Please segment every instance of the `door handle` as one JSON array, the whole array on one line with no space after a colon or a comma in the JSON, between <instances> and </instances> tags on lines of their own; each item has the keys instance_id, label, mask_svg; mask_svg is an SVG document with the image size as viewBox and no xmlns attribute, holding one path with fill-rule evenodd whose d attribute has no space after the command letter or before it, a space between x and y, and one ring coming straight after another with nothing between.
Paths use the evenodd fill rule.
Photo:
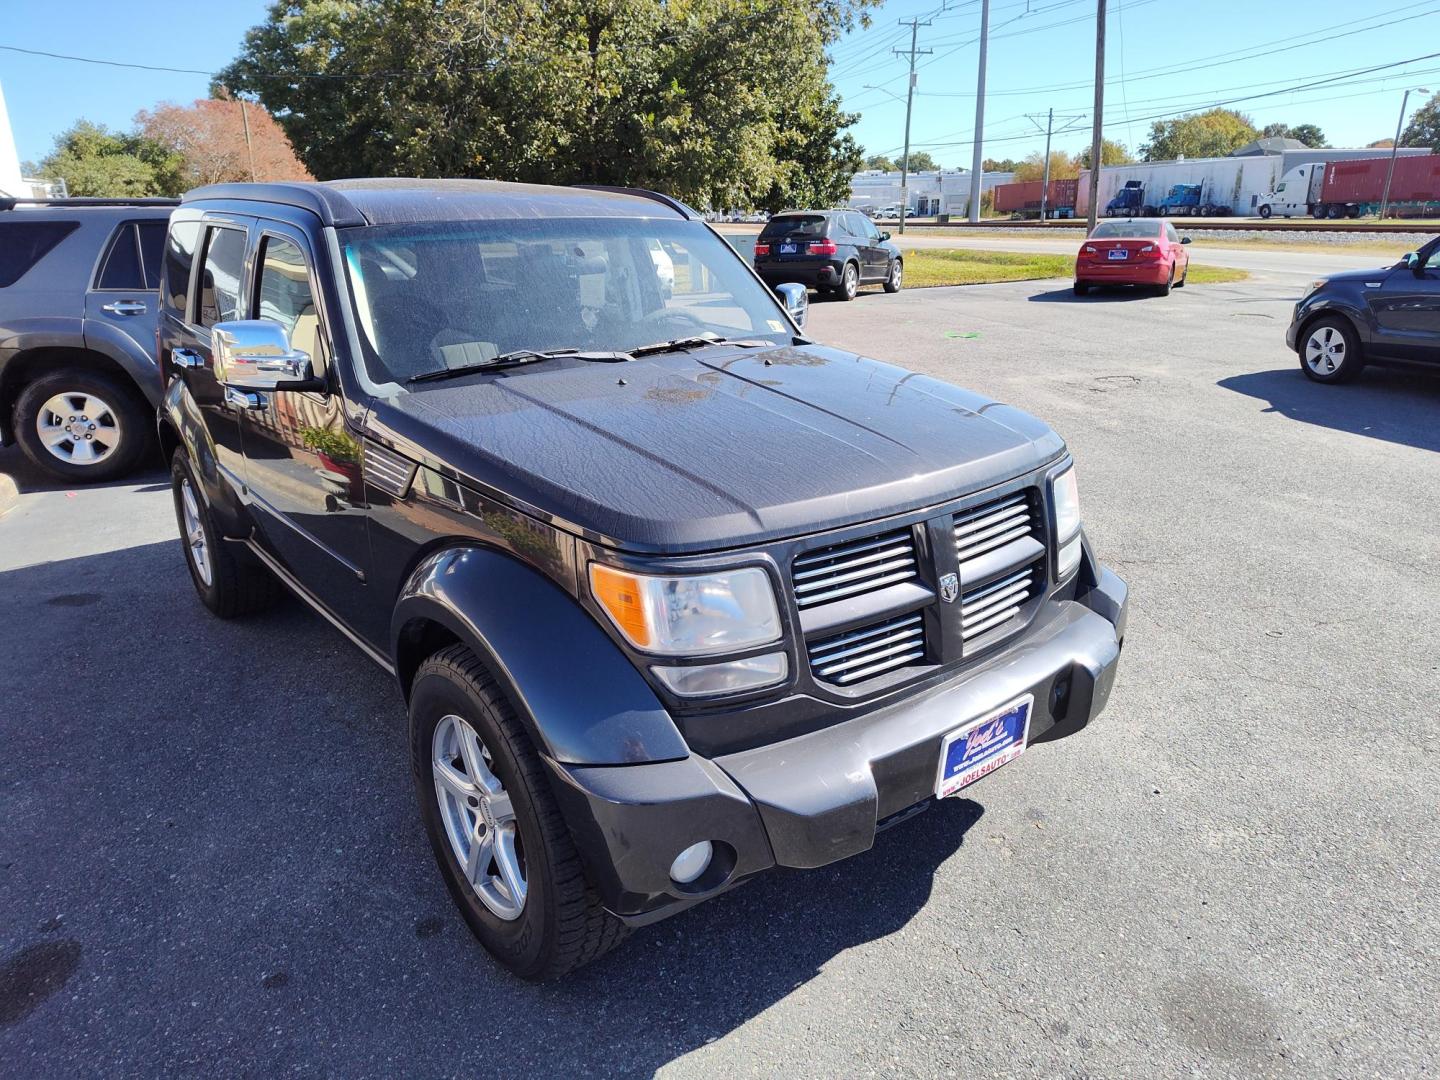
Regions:
<instances>
[{"instance_id":1,"label":"door handle","mask_svg":"<svg viewBox=\"0 0 1440 1080\"><path fill-rule=\"evenodd\" d=\"M269 400L261 393L250 391L242 391L228 386L225 390L225 399L227 403L241 410L250 411L264 410L267 406Z\"/></svg>"},{"instance_id":2,"label":"door handle","mask_svg":"<svg viewBox=\"0 0 1440 1080\"><path fill-rule=\"evenodd\" d=\"M196 352L187 348L177 348L172 350L171 357L172 364L177 368L184 370L199 368L204 366L204 359Z\"/></svg>"},{"instance_id":3,"label":"door handle","mask_svg":"<svg viewBox=\"0 0 1440 1080\"><path fill-rule=\"evenodd\" d=\"M146 314L147 306L144 301L128 300L117 300L102 306L102 310L111 314L131 316Z\"/></svg>"}]
</instances>

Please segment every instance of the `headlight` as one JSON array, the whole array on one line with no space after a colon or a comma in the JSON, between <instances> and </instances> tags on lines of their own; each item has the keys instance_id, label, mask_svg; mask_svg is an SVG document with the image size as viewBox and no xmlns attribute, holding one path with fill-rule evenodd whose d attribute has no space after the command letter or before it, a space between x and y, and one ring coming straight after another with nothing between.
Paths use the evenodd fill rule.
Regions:
<instances>
[{"instance_id":1,"label":"headlight","mask_svg":"<svg viewBox=\"0 0 1440 1080\"><path fill-rule=\"evenodd\" d=\"M1081 539L1080 534L1081 518L1075 469L1071 467L1052 478L1051 485L1058 551L1057 572L1060 579L1068 578L1078 565L1081 552Z\"/></svg>"},{"instance_id":2,"label":"headlight","mask_svg":"<svg viewBox=\"0 0 1440 1080\"><path fill-rule=\"evenodd\" d=\"M695 656L732 652L780 639L780 619L773 590L766 572L754 567L703 575L652 576L633 573L593 562L590 566L591 591L621 634L636 648L649 653L672 656Z\"/></svg>"}]
</instances>

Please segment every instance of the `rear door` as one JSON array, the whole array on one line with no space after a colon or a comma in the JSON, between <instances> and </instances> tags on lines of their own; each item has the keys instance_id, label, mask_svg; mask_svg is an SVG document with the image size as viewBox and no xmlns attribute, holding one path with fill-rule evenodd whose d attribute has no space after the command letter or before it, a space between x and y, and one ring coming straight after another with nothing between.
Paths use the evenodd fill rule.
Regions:
<instances>
[{"instance_id":1,"label":"rear door","mask_svg":"<svg viewBox=\"0 0 1440 1080\"><path fill-rule=\"evenodd\" d=\"M1440 361L1440 238L1428 244L1418 252L1420 261L1415 269L1402 265L1388 272L1380 288L1366 291L1376 329L1374 345L1385 355L1418 360Z\"/></svg>"},{"instance_id":2,"label":"rear door","mask_svg":"<svg viewBox=\"0 0 1440 1080\"><path fill-rule=\"evenodd\" d=\"M111 345L131 354L154 359L158 315L160 274L167 224L165 220L124 221L116 227L104 249L85 299L86 338L102 337ZM157 374L155 387L146 389L148 394L159 390Z\"/></svg>"}]
</instances>

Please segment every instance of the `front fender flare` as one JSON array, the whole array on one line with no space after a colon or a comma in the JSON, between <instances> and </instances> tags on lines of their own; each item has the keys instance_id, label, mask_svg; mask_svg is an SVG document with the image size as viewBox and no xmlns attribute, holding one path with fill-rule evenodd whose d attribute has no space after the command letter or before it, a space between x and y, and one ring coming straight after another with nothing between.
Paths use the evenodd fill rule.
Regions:
<instances>
[{"instance_id":1,"label":"front fender flare","mask_svg":"<svg viewBox=\"0 0 1440 1080\"><path fill-rule=\"evenodd\" d=\"M407 579L394 610L391 627L392 656L399 660L409 629L427 619L440 624L480 654L504 686L546 756L569 765L618 765L686 759L689 749L670 716L636 668L574 599L538 572L498 551L468 545L444 548L424 558Z\"/></svg>"}]
</instances>

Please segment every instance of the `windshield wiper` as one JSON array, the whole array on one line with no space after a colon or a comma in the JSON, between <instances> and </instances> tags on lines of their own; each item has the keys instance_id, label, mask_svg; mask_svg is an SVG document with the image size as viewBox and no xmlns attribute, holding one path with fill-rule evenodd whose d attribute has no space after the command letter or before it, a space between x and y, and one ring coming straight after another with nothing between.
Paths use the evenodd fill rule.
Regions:
<instances>
[{"instance_id":1,"label":"windshield wiper","mask_svg":"<svg viewBox=\"0 0 1440 1080\"><path fill-rule=\"evenodd\" d=\"M709 331L702 334L678 338L642 346L629 350L630 355L634 357L720 344L748 348L773 346L773 342L760 340L728 339Z\"/></svg>"},{"instance_id":2,"label":"windshield wiper","mask_svg":"<svg viewBox=\"0 0 1440 1080\"><path fill-rule=\"evenodd\" d=\"M584 351L573 348L550 350L519 349L504 353L488 360L437 369L412 376L407 379L408 383L431 381L483 371L513 367L549 359L565 357L597 362L621 362L633 359L631 353L608 351Z\"/></svg>"}]
</instances>

